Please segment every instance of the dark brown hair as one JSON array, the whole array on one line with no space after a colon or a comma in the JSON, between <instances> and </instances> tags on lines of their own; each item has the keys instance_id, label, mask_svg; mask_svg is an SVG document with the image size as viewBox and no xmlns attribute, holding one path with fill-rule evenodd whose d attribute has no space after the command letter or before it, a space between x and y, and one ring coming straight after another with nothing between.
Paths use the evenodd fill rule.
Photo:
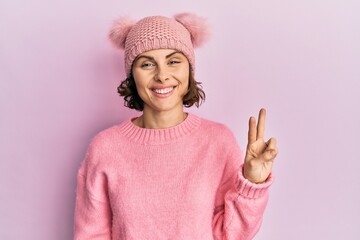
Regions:
<instances>
[{"instance_id":1,"label":"dark brown hair","mask_svg":"<svg viewBox=\"0 0 360 240\"><path fill-rule=\"evenodd\" d=\"M144 103L138 94L136 87L134 78L132 74L121 82L117 89L119 95L124 97L124 106L128 107L128 108L137 110L138 111L142 111L144 107ZM201 82L197 82L192 75L191 71L190 69L188 91L183 98L183 105L186 107L190 107L194 105L198 108L204 100L205 102L205 93L202 89Z\"/></svg>"}]
</instances>

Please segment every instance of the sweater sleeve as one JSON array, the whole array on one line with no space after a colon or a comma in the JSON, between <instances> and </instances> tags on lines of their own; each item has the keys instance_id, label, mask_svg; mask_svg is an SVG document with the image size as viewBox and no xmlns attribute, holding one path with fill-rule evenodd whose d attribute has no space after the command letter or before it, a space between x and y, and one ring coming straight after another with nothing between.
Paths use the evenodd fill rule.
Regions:
<instances>
[{"instance_id":1,"label":"sweater sleeve","mask_svg":"<svg viewBox=\"0 0 360 240\"><path fill-rule=\"evenodd\" d=\"M110 205L108 200L107 187L107 180L106 176L101 169L101 164L96 163L99 161L96 148L96 144L91 144L84 160L78 172L77 181L76 203L75 207L74 226L74 240L107 240L111 239L111 222L112 217Z\"/></svg>"},{"instance_id":2,"label":"sweater sleeve","mask_svg":"<svg viewBox=\"0 0 360 240\"><path fill-rule=\"evenodd\" d=\"M213 233L214 239L220 240L251 240L259 230L261 225L263 216L268 200L268 189L273 180L272 174L271 173L266 182L261 184L256 184L252 183L243 177L243 164L235 166L240 162L241 156L240 149L236 149L230 156L230 161L229 166L226 171L230 172L230 169L236 170L236 173L224 178L217 192L213 219Z\"/></svg>"}]
</instances>

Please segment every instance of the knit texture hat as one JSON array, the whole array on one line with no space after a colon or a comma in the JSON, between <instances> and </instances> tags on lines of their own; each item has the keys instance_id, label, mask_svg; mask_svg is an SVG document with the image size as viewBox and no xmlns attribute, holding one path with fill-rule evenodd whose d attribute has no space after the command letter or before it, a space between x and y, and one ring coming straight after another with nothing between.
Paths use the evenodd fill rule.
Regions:
<instances>
[{"instance_id":1,"label":"knit texture hat","mask_svg":"<svg viewBox=\"0 0 360 240\"><path fill-rule=\"evenodd\" d=\"M131 72L131 68L134 60L138 55L149 50L162 49L174 49L183 53L188 58L193 76L195 71L195 58L193 48L201 46L207 39L208 35L208 30L205 19L190 13L182 13L174 16L174 18L170 18L162 16L152 16L146 17L136 22L128 18L120 18L115 21L109 33L109 38L115 47L125 50L124 58L126 75L129 76Z\"/></svg>"}]
</instances>

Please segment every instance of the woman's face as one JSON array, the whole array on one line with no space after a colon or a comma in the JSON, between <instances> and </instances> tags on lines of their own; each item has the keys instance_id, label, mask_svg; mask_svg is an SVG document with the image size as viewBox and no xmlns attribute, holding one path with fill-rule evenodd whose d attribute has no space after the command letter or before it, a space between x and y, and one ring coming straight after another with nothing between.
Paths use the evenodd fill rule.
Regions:
<instances>
[{"instance_id":1,"label":"woman's face","mask_svg":"<svg viewBox=\"0 0 360 240\"><path fill-rule=\"evenodd\" d=\"M138 93L144 103L144 111L152 111L159 112L177 110L183 111L183 98L187 93L189 81L189 63L186 57L179 51L171 49L159 49L145 52L141 54L135 59L132 70L133 75Z\"/></svg>"}]
</instances>

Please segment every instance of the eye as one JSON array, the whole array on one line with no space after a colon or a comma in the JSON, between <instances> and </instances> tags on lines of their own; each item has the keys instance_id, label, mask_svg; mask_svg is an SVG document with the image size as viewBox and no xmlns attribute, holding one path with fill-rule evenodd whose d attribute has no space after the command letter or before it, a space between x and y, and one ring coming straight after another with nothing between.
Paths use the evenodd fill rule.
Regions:
<instances>
[{"instance_id":1,"label":"eye","mask_svg":"<svg viewBox=\"0 0 360 240\"><path fill-rule=\"evenodd\" d=\"M156 65L154 63L150 62L145 62L140 65L140 66L142 66L140 67L145 69L153 67Z\"/></svg>"},{"instance_id":2,"label":"eye","mask_svg":"<svg viewBox=\"0 0 360 240\"><path fill-rule=\"evenodd\" d=\"M175 60L171 60L170 62L169 60L169 65L173 65L181 63L180 61Z\"/></svg>"}]
</instances>

